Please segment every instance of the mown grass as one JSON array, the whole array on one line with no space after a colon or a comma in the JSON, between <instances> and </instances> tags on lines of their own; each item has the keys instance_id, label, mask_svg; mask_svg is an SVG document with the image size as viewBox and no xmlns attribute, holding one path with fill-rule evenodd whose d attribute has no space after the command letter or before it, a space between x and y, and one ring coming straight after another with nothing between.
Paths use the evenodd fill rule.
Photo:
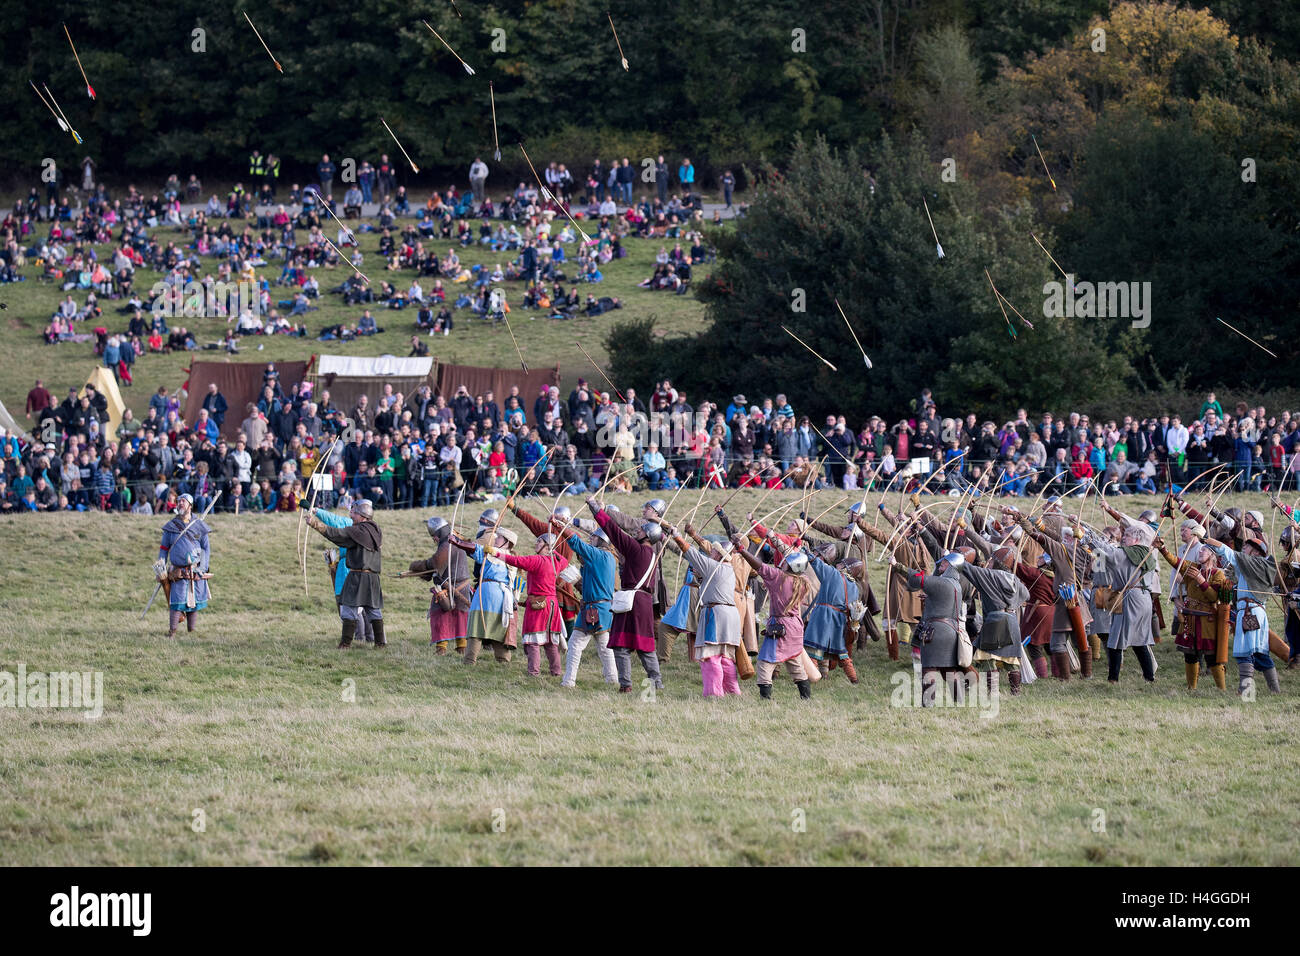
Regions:
<instances>
[{"instance_id":1,"label":"mown grass","mask_svg":"<svg viewBox=\"0 0 1300 956\"><path fill-rule=\"evenodd\" d=\"M102 670L105 715L91 722L69 711L0 710L0 861L10 864L878 864L1281 865L1293 862L1300 847L1285 795L1299 784L1294 678L1284 675L1284 693L1247 703L1204 682L1194 695L1184 690L1182 660L1168 638L1155 649L1161 666L1156 686L1146 686L1130 659L1120 684L1039 681L986 720L976 710L891 708L893 665L879 644L858 655L862 684L852 688L837 671L803 704L784 678L766 703L748 681L741 699L703 701L698 671L677 652L665 668L666 688L652 700L606 688L590 650L575 691L525 674L520 654L509 667L435 656L428 644L425 588L413 581L384 580L390 649L337 652L338 626L316 536L310 541L308 598L295 556L295 516L214 517L214 602L193 637L163 641L165 612L156 606L141 624L160 519L81 514L1 520L0 670ZM426 551L425 512L381 513L387 571ZM730 505L739 516L757 496L748 494ZM195 809L204 810L206 831L191 828ZM356 703L342 700L347 680L355 681ZM695 504L686 492L674 510L679 514Z\"/></svg>"},{"instance_id":2,"label":"mown grass","mask_svg":"<svg viewBox=\"0 0 1300 956\"><path fill-rule=\"evenodd\" d=\"M612 323L655 315L659 334L667 336L699 332L705 311L692 295L680 296L638 288L636 284L651 275L660 244L671 250L673 240L624 240L628 255L601 267L603 282L579 285L580 295L615 296L625 308L596 317L579 316L572 320L548 320L543 312L522 309L523 283L504 283L511 306L510 322L526 364L535 370L559 365L566 390L580 377L591 379L596 373L575 345L579 340L601 366L606 366L605 337ZM39 270L30 262L22 271L27 281L1 286L0 339L8 359L0 365L0 398L21 423L26 394L39 377L59 401L69 387L81 385L101 360L94 355L94 342L46 345L41 336L64 293L53 283L39 282ZM247 336L240 339L240 354L229 360L255 362L306 360L311 354L409 355L417 310L372 308L383 333L351 342L321 342L314 339L324 327L344 322L355 324L364 307L343 307L340 296L325 293L352 273L346 265L315 270L322 292L318 310L304 317L310 337ZM440 362L517 369L520 358L504 324L494 326L474 317L469 309L454 310L455 329L448 336L424 337L431 353ZM133 369L134 387L122 388L123 400L140 419L147 410L148 397L162 384L173 390L181 385L191 358L202 361L227 361L225 351L142 355ZM362 268L376 289L386 279L405 292L415 271L386 272L378 252L378 233L357 233L365 259ZM197 343L220 342L228 326L225 317L168 320L193 330ZM124 332L131 316L115 313L125 302L101 297L102 320L77 323L76 333L87 333L96 325ZM508 263L513 254L476 247L455 249L466 268L480 262L488 269ZM160 275L147 270L137 270L134 287L145 297ZM161 241L188 242L189 234L162 227L152 231ZM280 276L280 263L260 268L257 273L273 282ZM290 286L272 286L273 301L292 299ZM424 245L444 256L450 242L435 240ZM114 245L95 246L100 259L111 261ZM573 275L576 246L570 243L567 275ZM466 285L447 284L449 303ZM216 260L205 259L202 274L216 271ZM85 302L85 291L72 292L79 306ZM707 266L697 272L697 279L707 275ZM427 291L432 280L421 280Z\"/></svg>"}]
</instances>

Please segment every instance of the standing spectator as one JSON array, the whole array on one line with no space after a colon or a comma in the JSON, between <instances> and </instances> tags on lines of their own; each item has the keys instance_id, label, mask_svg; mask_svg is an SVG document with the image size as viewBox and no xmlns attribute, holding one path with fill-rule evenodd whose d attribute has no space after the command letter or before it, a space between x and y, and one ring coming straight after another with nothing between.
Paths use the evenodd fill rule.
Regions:
<instances>
[{"instance_id":1,"label":"standing spectator","mask_svg":"<svg viewBox=\"0 0 1300 956\"><path fill-rule=\"evenodd\" d=\"M635 171L631 165L631 160L625 156L618 170L618 184L620 188L622 201L627 205L631 205L633 200L633 187L635 176Z\"/></svg>"},{"instance_id":2,"label":"standing spectator","mask_svg":"<svg viewBox=\"0 0 1300 956\"><path fill-rule=\"evenodd\" d=\"M320 190L322 197L328 197L332 191L332 181L336 171L336 166L330 159L328 154L323 154L321 159L316 168L318 181L320 185Z\"/></svg>"},{"instance_id":3,"label":"standing spectator","mask_svg":"<svg viewBox=\"0 0 1300 956\"><path fill-rule=\"evenodd\" d=\"M482 204L486 197L485 188L486 179L488 175L488 166L477 156L469 171L469 177L475 204Z\"/></svg>"},{"instance_id":4,"label":"standing spectator","mask_svg":"<svg viewBox=\"0 0 1300 956\"><path fill-rule=\"evenodd\" d=\"M660 203L666 203L667 200L670 171L664 156L662 154L657 157L655 168L655 177L657 197Z\"/></svg>"},{"instance_id":5,"label":"standing spectator","mask_svg":"<svg viewBox=\"0 0 1300 956\"><path fill-rule=\"evenodd\" d=\"M228 408L226 400L220 392L216 383L210 382L208 388L208 394L203 398L202 408L208 412L208 416L215 424L218 430L223 426L225 414Z\"/></svg>"},{"instance_id":6,"label":"standing spectator","mask_svg":"<svg viewBox=\"0 0 1300 956\"><path fill-rule=\"evenodd\" d=\"M732 198L735 185L735 178L731 171L727 170L720 181L723 189L726 210L732 208Z\"/></svg>"},{"instance_id":7,"label":"standing spectator","mask_svg":"<svg viewBox=\"0 0 1300 956\"><path fill-rule=\"evenodd\" d=\"M1185 480L1184 468L1186 461L1185 456L1189 439L1188 429L1182 425L1180 416L1174 415L1165 434L1165 439L1171 480L1175 483L1182 485Z\"/></svg>"},{"instance_id":8,"label":"standing spectator","mask_svg":"<svg viewBox=\"0 0 1300 956\"><path fill-rule=\"evenodd\" d=\"M39 418L40 413L53 405L53 399L51 394L44 386L42 380L37 379L33 388L28 393L26 401L26 417L30 420L35 412Z\"/></svg>"},{"instance_id":9,"label":"standing spectator","mask_svg":"<svg viewBox=\"0 0 1300 956\"><path fill-rule=\"evenodd\" d=\"M387 154L383 154L376 172L376 182L381 202L387 202L396 185L395 172Z\"/></svg>"},{"instance_id":10,"label":"standing spectator","mask_svg":"<svg viewBox=\"0 0 1300 956\"><path fill-rule=\"evenodd\" d=\"M695 170L689 158L683 158L678 171L678 179L683 188L684 192L688 194L692 192L695 180Z\"/></svg>"},{"instance_id":11,"label":"standing spectator","mask_svg":"<svg viewBox=\"0 0 1300 956\"><path fill-rule=\"evenodd\" d=\"M619 184L620 164L617 159L613 159L608 172L606 182L608 189L608 193L603 202L617 203L619 197L621 193L621 188Z\"/></svg>"},{"instance_id":12,"label":"standing spectator","mask_svg":"<svg viewBox=\"0 0 1300 956\"><path fill-rule=\"evenodd\" d=\"M367 160L362 162L361 166L358 172L358 185L361 191L364 203L369 204L373 201L373 190L375 179L375 169Z\"/></svg>"}]
</instances>

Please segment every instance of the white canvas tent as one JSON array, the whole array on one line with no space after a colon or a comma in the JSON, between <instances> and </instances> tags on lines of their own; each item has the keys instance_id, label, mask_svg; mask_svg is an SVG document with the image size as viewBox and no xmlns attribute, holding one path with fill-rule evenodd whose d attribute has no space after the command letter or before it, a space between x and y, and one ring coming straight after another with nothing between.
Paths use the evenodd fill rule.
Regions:
<instances>
[{"instance_id":1,"label":"white canvas tent","mask_svg":"<svg viewBox=\"0 0 1300 956\"><path fill-rule=\"evenodd\" d=\"M320 355L317 360L315 394L319 395L322 389L328 390L335 406L342 409L350 409L361 394L367 394L374 408L385 384L391 384L394 392L410 396L423 384L432 384L433 357L400 357L386 354L379 356Z\"/></svg>"},{"instance_id":2,"label":"white canvas tent","mask_svg":"<svg viewBox=\"0 0 1300 956\"><path fill-rule=\"evenodd\" d=\"M25 441L30 442L32 437L29 431L17 423L2 402L0 402L0 426L6 429L9 435L18 437Z\"/></svg>"}]
</instances>

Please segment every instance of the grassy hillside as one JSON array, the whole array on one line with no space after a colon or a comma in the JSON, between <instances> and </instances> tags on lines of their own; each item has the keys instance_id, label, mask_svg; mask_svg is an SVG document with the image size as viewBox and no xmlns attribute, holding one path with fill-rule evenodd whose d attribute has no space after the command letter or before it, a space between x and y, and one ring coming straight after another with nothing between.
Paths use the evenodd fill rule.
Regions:
<instances>
[{"instance_id":1,"label":"grassy hillside","mask_svg":"<svg viewBox=\"0 0 1300 956\"><path fill-rule=\"evenodd\" d=\"M802 704L789 680L777 679L774 701L761 701L751 681L740 699L703 701L698 671L679 651L665 668L666 688L655 697L618 694L599 682L598 662L589 650L576 690L525 675L521 653L510 667L435 656L428 645L426 588L414 581L384 580L390 649L336 652L338 625L316 535L309 550L309 598L295 557L295 516L219 516L214 519L214 603L194 636L167 643L164 611L156 606L141 624L160 520L96 514L1 519L0 669L103 671L105 714L89 722L76 712L1 709L0 860L11 864L508 863L1229 864L1288 865L1300 850L1285 794L1299 786L1294 674L1283 675L1284 695L1245 702L1205 681L1194 695L1184 690L1182 659L1168 638L1157 647L1158 681L1147 687L1130 656L1120 683L1039 681L988 719L975 710L891 708L893 665L879 643L858 656L863 683L852 688L837 671ZM380 514L389 572L427 552L422 513ZM346 680L355 682L356 703L342 700ZM195 809L205 816L205 832L192 829ZM673 512L694 506L687 492Z\"/></svg>"},{"instance_id":2,"label":"grassy hillside","mask_svg":"<svg viewBox=\"0 0 1300 956\"><path fill-rule=\"evenodd\" d=\"M551 321L538 312L521 309L523 283L505 283L512 307L511 324L528 366L543 369L559 363L565 385L596 374L574 343L580 340L596 361L605 364L604 338L612 322L654 315L664 336L697 332L703 319L703 306L692 297L639 289L636 284L652 274L661 239L624 241L628 256L601 267L606 279L595 285L580 285L580 295L615 296L625 304L622 310L591 318L581 316L569 321ZM21 422L26 394L39 377L60 401L69 386L80 386L100 360L94 354L94 342L45 345L41 336L64 294L55 284L38 281L39 270L29 263L24 282L0 286L0 301L8 307L0 315L0 339L8 359L0 365L0 399ZM346 265L316 270L322 293L319 310L305 316L309 339L256 335L241 339L241 353L231 360L257 362L302 360L314 353L408 356L417 310L373 309L383 334L349 343L316 341L314 337L327 325L356 321L363 309L343 306L340 297L324 293L352 273ZM518 368L519 359L506 328L475 319L469 308L454 312L456 327L448 337L425 338L432 355L446 363ZM134 368L135 386L123 389L123 399L139 419L147 409L148 397L162 384L173 390L182 384L191 357L207 361L226 359L224 351L199 351L192 353L140 357ZM365 259L362 268L376 288L384 279L405 290L415 271L385 272L378 254L378 234L357 233ZM192 329L199 344L221 341L228 326L224 318L174 320ZM100 323L113 331L124 331L130 316L115 313L125 302L102 299L103 321L78 323L79 334ZM477 247L468 250L456 248L463 264L505 265L511 256ZM160 276L140 269L134 285L144 297ZM161 228L153 232L162 242L187 240L189 235ZM282 268L277 264L260 269L258 273L274 282ZM291 288L272 286L273 300L291 299ZM100 259L111 258L113 245L96 246ZM445 255L446 242L425 245ZM465 285L448 285L449 300ZM72 292L79 305L85 302L85 291Z\"/></svg>"}]
</instances>

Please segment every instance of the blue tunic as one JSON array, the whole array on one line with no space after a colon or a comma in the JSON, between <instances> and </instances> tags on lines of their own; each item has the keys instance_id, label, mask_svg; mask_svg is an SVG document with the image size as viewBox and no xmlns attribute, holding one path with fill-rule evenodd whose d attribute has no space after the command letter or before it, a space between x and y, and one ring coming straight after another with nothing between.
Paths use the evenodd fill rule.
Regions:
<instances>
[{"instance_id":1,"label":"blue tunic","mask_svg":"<svg viewBox=\"0 0 1300 956\"><path fill-rule=\"evenodd\" d=\"M477 545L472 557L480 566L482 579L471 600L468 616L468 637L502 643L506 642L510 620L515 611L517 585L522 576L498 558L486 556L482 545Z\"/></svg>"},{"instance_id":2,"label":"blue tunic","mask_svg":"<svg viewBox=\"0 0 1300 956\"><path fill-rule=\"evenodd\" d=\"M203 573L208 571L210 558L209 529L202 519L195 516L187 526L177 515L169 520L163 529L158 557L174 568L192 567L195 571ZM170 583L168 592L170 609L176 611L194 611L206 609L210 594L207 580L177 580ZM192 595L193 604L189 603Z\"/></svg>"},{"instance_id":3,"label":"blue tunic","mask_svg":"<svg viewBox=\"0 0 1300 956\"><path fill-rule=\"evenodd\" d=\"M1234 594L1234 616L1235 621L1232 652L1234 658L1249 657L1257 653L1269 654L1269 634L1266 608L1261 602L1271 592L1255 592L1250 589L1248 577L1237 552L1221 546L1210 546L1218 556L1225 568L1230 568L1236 575L1237 585ZM1242 630L1247 615L1253 615L1259 624L1254 631Z\"/></svg>"},{"instance_id":4,"label":"blue tunic","mask_svg":"<svg viewBox=\"0 0 1300 956\"><path fill-rule=\"evenodd\" d=\"M821 585L808 615L804 632L804 644L812 658L820 660L828 653L843 658L848 654L844 635L848 604L859 599L859 591L855 582L816 555L810 555L810 567Z\"/></svg>"},{"instance_id":5,"label":"blue tunic","mask_svg":"<svg viewBox=\"0 0 1300 956\"><path fill-rule=\"evenodd\" d=\"M611 626L613 617L611 606L618 560L611 552L583 541L575 535L568 538L567 542L581 563L582 604L574 625L575 630L591 632L591 626L584 621L588 606L596 606L598 615L598 622L594 631L608 631Z\"/></svg>"},{"instance_id":6,"label":"blue tunic","mask_svg":"<svg viewBox=\"0 0 1300 956\"><path fill-rule=\"evenodd\" d=\"M690 585L694 579L692 571L688 565L684 582L674 603L661 618L663 624L677 631L690 631L690 606L696 595Z\"/></svg>"}]
</instances>

